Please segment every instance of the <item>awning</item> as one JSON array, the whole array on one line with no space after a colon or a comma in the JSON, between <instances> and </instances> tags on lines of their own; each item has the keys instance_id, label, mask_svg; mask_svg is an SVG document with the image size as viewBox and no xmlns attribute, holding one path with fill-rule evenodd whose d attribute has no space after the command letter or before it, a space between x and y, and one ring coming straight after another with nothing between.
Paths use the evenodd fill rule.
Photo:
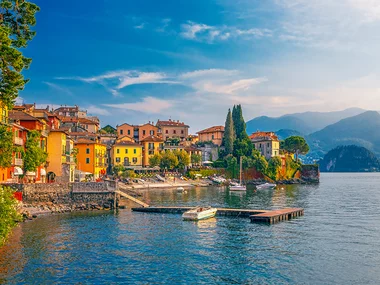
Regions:
<instances>
[{"instance_id":1,"label":"awning","mask_svg":"<svg viewBox=\"0 0 380 285\"><path fill-rule=\"evenodd\" d=\"M22 175L23 174L23 170L19 167L14 167L14 175L18 176L16 175Z\"/></svg>"},{"instance_id":2,"label":"awning","mask_svg":"<svg viewBox=\"0 0 380 285\"><path fill-rule=\"evenodd\" d=\"M36 172L32 171L26 171L26 174L24 175L29 176L36 176Z\"/></svg>"},{"instance_id":3,"label":"awning","mask_svg":"<svg viewBox=\"0 0 380 285\"><path fill-rule=\"evenodd\" d=\"M40 175L42 176L46 176L46 171L43 167L40 171Z\"/></svg>"}]
</instances>

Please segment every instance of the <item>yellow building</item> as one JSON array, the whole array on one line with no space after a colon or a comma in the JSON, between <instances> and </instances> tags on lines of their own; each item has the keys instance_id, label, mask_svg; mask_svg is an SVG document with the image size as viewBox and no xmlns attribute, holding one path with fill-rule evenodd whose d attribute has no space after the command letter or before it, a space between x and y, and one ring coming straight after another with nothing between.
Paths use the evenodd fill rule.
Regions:
<instances>
[{"instance_id":1,"label":"yellow building","mask_svg":"<svg viewBox=\"0 0 380 285\"><path fill-rule=\"evenodd\" d=\"M143 166L145 167L149 166L149 158L156 154L161 152L163 149L163 139L157 136L150 136L145 138L141 141L141 142L143 149Z\"/></svg>"},{"instance_id":2,"label":"yellow building","mask_svg":"<svg viewBox=\"0 0 380 285\"><path fill-rule=\"evenodd\" d=\"M255 149L261 152L262 155L269 159L272 157L281 155L280 154L280 142L278 138L274 132L263 132L257 131L259 132L252 133L249 137L254 145Z\"/></svg>"},{"instance_id":3,"label":"yellow building","mask_svg":"<svg viewBox=\"0 0 380 285\"><path fill-rule=\"evenodd\" d=\"M0 101L0 125L3 124L8 124L8 110L7 106L2 103L2 101ZM8 181L7 180L8 178L9 168L1 168L0 166L0 182Z\"/></svg>"},{"instance_id":4,"label":"yellow building","mask_svg":"<svg viewBox=\"0 0 380 285\"><path fill-rule=\"evenodd\" d=\"M77 149L77 169L83 172L87 172L93 174L95 180L101 177L106 174L107 164L107 146L96 141L91 140L87 139L79 139L75 142L75 146Z\"/></svg>"},{"instance_id":5,"label":"yellow building","mask_svg":"<svg viewBox=\"0 0 380 285\"><path fill-rule=\"evenodd\" d=\"M47 171L49 175L48 179L54 178L54 181L59 182L74 182L74 178L75 164L72 149L73 151L73 141L65 131L57 129L59 130L51 130L48 136L47 141L47 150L48 156ZM51 172L54 173L55 177L51 177Z\"/></svg>"},{"instance_id":6,"label":"yellow building","mask_svg":"<svg viewBox=\"0 0 380 285\"><path fill-rule=\"evenodd\" d=\"M129 167L133 168L142 166L142 146L134 142L125 140L117 140L112 147L111 152L112 166L121 165L128 168Z\"/></svg>"}]
</instances>

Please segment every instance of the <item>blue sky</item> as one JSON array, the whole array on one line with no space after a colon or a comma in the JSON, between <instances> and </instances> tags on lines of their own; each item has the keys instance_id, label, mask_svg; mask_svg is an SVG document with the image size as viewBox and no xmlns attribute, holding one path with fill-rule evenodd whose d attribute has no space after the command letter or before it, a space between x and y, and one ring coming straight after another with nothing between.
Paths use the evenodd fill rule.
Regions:
<instances>
[{"instance_id":1,"label":"blue sky","mask_svg":"<svg viewBox=\"0 0 380 285\"><path fill-rule=\"evenodd\" d=\"M369 109L380 109L380 45L380 3L376 0L193 0L138 0L103 0L61 1L35 0L41 9L37 16L36 36L25 51L26 55L34 58L31 67L25 74L31 80L20 94L19 101L44 105L77 105L100 117L103 125L108 124L114 125L126 122L135 124L170 118L183 121L190 125L192 132L214 125L224 124L227 109L234 104L242 104L244 115L247 120L260 115L278 116L286 113L308 111L330 111L353 107Z\"/></svg>"}]
</instances>

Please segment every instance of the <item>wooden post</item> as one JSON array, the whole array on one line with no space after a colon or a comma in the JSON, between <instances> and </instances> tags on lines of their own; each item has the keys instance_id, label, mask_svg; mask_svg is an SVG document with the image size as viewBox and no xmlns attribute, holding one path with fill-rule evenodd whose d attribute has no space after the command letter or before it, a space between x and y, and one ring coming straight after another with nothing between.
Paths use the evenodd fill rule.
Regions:
<instances>
[{"instance_id":1,"label":"wooden post","mask_svg":"<svg viewBox=\"0 0 380 285\"><path fill-rule=\"evenodd\" d=\"M116 203L117 195L115 190L114 195L114 210L116 210Z\"/></svg>"}]
</instances>

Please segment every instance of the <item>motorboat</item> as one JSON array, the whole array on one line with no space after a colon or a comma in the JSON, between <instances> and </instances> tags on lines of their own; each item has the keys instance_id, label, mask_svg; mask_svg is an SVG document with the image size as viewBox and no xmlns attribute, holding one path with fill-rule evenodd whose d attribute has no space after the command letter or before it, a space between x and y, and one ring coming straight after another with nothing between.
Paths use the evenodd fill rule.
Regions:
<instances>
[{"instance_id":1,"label":"motorboat","mask_svg":"<svg viewBox=\"0 0 380 285\"><path fill-rule=\"evenodd\" d=\"M186 190L182 187L177 187L176 191L177 190L179 192L183 192Z\"/></svg>"},{"instance_id":2,"label":"motorboat","mask_svg":"<svg viewBox=\"0 0 380 285\"><path fill-rule=\"evenodd\" d=\"M242 185L242 157L240 157L240 176L239 183L230 183L229 190L232 191L246 191L246 186L244 185Z\"/></svg>"},{"instance_id":3,"label":"motorboat","mask_svg":"<svg viewBox=\"0 0 380 285\"><path fill-rule=\"evenodd\" d=\"M266 183L262 184L258 185L257 184L256 189L260 190L265 189L272 189L276 187L278 185L271 183Z\"/></svg>"},{"instance_id":4,"label":"motorboat","mask_svg":"<svg viewBox=\"0 0 380 285\"><path fill-rule=\"evenodd\" d=\"M183 220L195 221L202 220L214 217L216 214L217 210L218 209L207 206L209 207L196 207L185 212L182 216Z\"/></svg>"}]
</instances>

